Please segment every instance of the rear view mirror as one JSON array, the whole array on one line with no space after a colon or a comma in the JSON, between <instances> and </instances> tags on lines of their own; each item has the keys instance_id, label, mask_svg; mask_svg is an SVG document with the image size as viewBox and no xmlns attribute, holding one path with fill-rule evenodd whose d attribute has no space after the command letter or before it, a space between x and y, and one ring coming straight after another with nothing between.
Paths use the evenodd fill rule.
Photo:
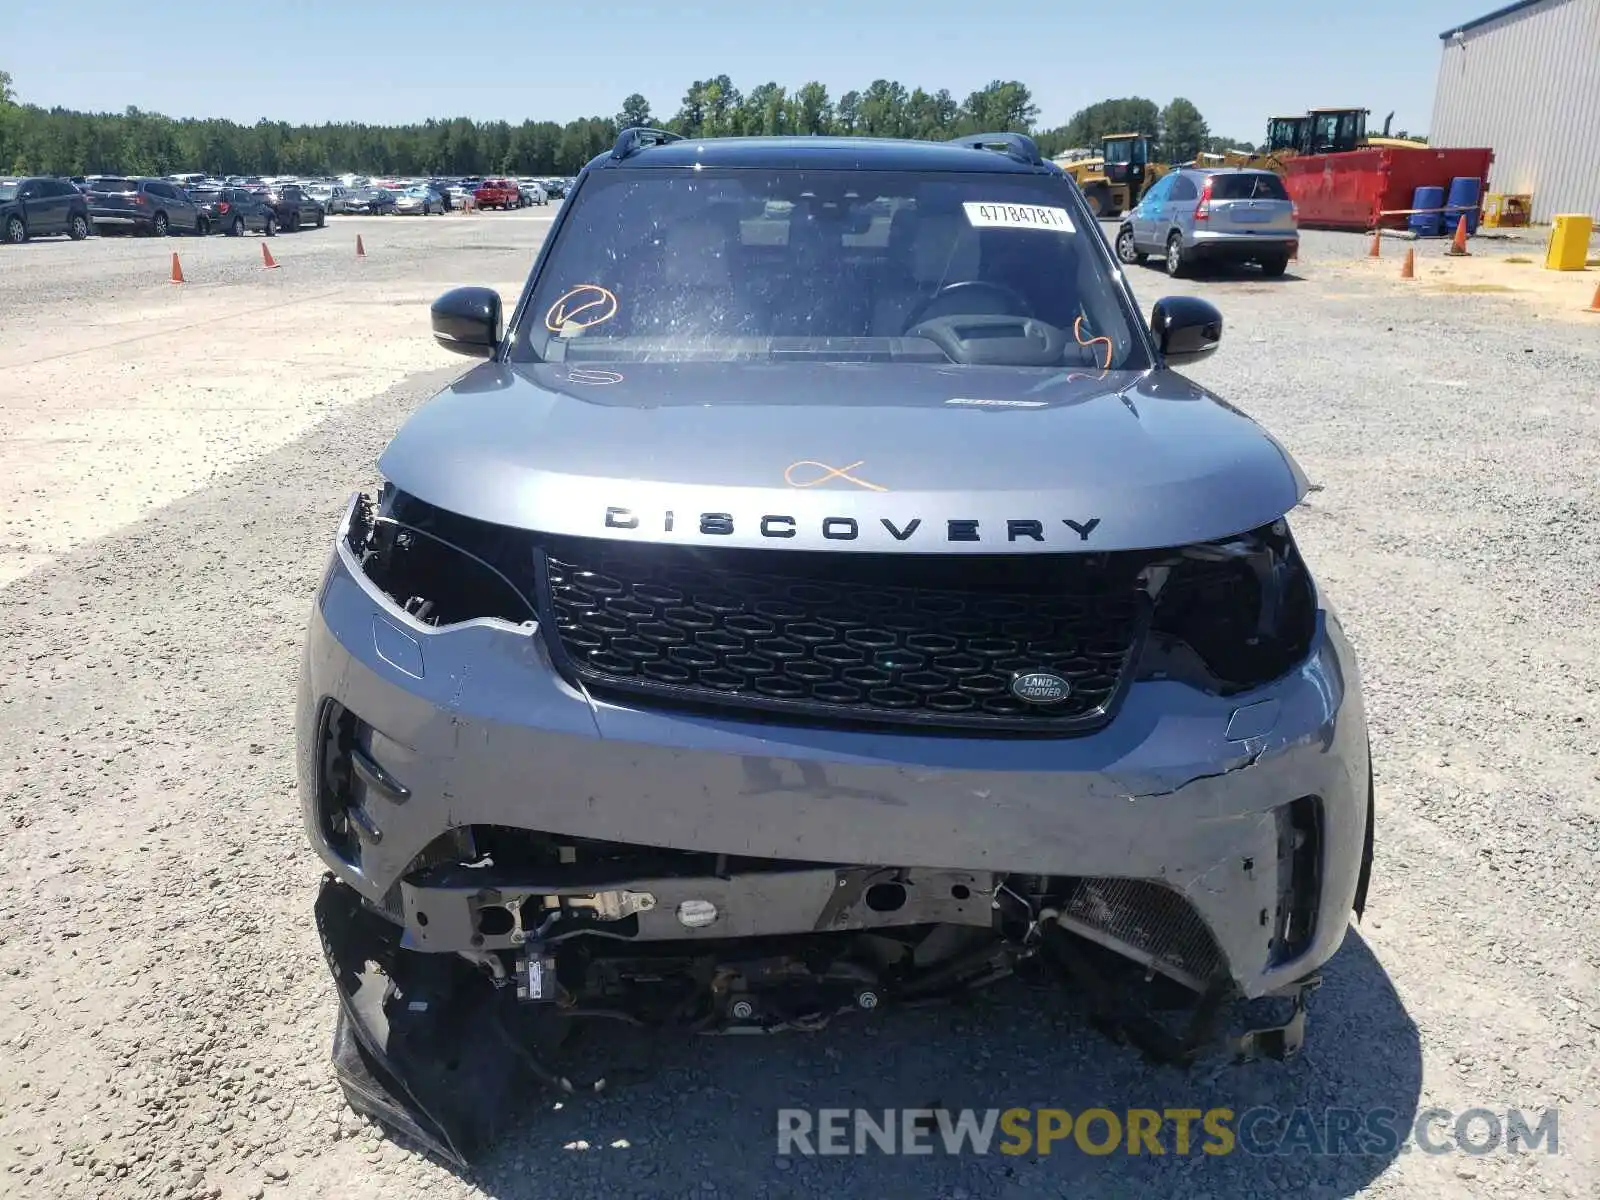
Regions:
<instances>
[{"instance_id":1,"label":"rear view mirror","mask_svg":"<svg viewBox=\"0 0 1600 1200\"><path fill-rule=\"evenodd\" d=\"M501 338L502 306L499 294L492 289L480 287L461 287L446 293L438 298L431 307L431 323L435 339L441 346L454 352L476 357L491 357Z\"/></svg>"},{"instance_id":2,"label":"rear view mirror","mask_svg":"<svg viewBox=\"0 0 1600 1200\"><path fill-rule=\"evenodd\" d=\"M1162 356L1168 366L1184 365L1204 359L1216 350L1222 336L1223 318L1218 309L1208 302L1195 297L1178 296L1159 299L1152 308L1150 328Z\"/></svg>"}]
</instances>

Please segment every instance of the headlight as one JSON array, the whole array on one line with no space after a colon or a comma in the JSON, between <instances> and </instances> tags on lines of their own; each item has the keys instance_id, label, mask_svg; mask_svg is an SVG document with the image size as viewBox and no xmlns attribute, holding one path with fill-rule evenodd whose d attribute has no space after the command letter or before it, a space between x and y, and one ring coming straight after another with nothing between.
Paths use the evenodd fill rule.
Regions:
<instances>
[{"instance_id":1,"label":"headlight","mask_svg":"<svg viewBox=\"0 0 1600 1200\"><path fill-rule=\"evenodd\" d=\"M533 556L527 533L451 514L427 504L386 483L376 503L363 495L351 520L347 542L368 579L408 613L425 623L443 626L486 617L497 617L517 624L536 619L531 586Z\"/></svg>"},{"instance_id":2,"label":"headlight","mask_svg":"<svg viewBox=\"0 0 1600 1200\"><path fill-rule=\"evenodd\" d=\"M1284 519L1231 538L1186 547L1151 570L1147 585L1155 599L1151 630L1140 665L1140 678L1182 680L1211 692L1230 694L1266 684L1290 671L1308 655L1316 624L1314 589Z\"/></svg>"}]
</instances>

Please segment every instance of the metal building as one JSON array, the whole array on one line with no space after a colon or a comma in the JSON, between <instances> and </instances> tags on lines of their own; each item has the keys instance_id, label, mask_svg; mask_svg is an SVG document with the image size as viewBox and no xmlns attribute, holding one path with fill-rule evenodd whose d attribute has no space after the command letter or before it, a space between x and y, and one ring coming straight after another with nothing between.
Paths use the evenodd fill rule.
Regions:
<instances>
[{"instance_id":1,"label":"metal building","mask_svg":"<svg viewBox=\"0 0 1600 1200\"><path fill-rule=\"evenodd\" d=\"M1429 138L1434 146L1491 147L1495 155L1488 184L1490 192L1532 194L1532 220L1545 223L1556 213L1588 213L1600 220L1600 0L1521 0L1440 34L1443 47Z\"/></svg>"}]
</instances>

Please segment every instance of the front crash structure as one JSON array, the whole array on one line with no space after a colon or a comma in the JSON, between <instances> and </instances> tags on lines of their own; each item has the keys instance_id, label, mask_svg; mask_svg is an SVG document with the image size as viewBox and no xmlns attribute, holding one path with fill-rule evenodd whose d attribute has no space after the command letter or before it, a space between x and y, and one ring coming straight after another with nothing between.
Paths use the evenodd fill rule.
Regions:
<instances>
[{"instance_id":1,"label":"front crash structure","mask_svg":"<svg viewBox=\"0 0 1600 1200\"><path fill-rule=\"evenodd\" d=\"M631 1065L584 1060L582 1033L596 1023L717 1034L816 1031L843 1014L876 1014L950 999L1014 975L1063 983L1081 999L1092 1025L1155 1062L1186 1066L1211 1053L1283 1058L1299 1050L1313 975L1284 990L1289 1014L1280 1022L1230 1034L1241 996L1205 924L1180 894L1154 882L751 860L558 839L506 829L462 829L447 835L457 857L413 870L376 906L329 874L317 899L317 927L341 999L333 1060L350 1105L464 1170L540 1088L560 1094L594 1092L627 1078ZM1281 937L1295 937L1292 912L1280 919Z\"/></svg>"}]
</instances>

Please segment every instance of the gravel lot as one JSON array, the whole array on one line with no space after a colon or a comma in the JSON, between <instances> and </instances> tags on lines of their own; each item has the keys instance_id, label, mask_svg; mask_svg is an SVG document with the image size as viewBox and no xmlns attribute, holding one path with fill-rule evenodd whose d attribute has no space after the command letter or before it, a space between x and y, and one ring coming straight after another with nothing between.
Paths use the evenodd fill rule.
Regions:
<instances>
[{"instance_id":1,"label":"gravel lot","mask_svg":"<svg viewBox=\"0 0 1600 1200\"><path fill-rule=\"evenodd\" d=\"M1600 1094L1600 800L1600 410L1600 317L1564 319L1513 296L1406 289L1393 279L1399 252L1373 266L1358 236L1310 233L1285 280L1240 276L1173 285L1153 269L1132 271L1143 304L1179 288L1213 297L1230 321L1222 352L1192 374L1272 427L1319 486L1295 518L1299 537L1361 652L1376 759L1379 856L1366 925L1352 932L1314 1003L1306 1052L1295 1062L1181 1072L1149 1069L1086 1029L1070 1006L1011 986L965 1008L890 1014L815 1036L652 1042L653 1076L607 1097L536 1111L476 1176L465 1180L390 1142L344 1109L326 1064L335 1006L309 919L319 867L302 842L292 774L291 704L301 633L338 512L398 423L462 364L430 347L424 302L456 281L516 286L548 224L536 213L349 221L272 243L283 269L264 273L253 240L56 242L0 251L0 515L6 521L0 623L0 1194L36 1197L818 1197L1269 1196L1594 1197L1600 1189L1594 1098ZM1364 1157L1087 1157L775 1158L776 1108L922 1106L1352 1107L1561 1110L1561 1153ZM192 283L164 284L172 249Z\"/></svg>"}]
</instances>

